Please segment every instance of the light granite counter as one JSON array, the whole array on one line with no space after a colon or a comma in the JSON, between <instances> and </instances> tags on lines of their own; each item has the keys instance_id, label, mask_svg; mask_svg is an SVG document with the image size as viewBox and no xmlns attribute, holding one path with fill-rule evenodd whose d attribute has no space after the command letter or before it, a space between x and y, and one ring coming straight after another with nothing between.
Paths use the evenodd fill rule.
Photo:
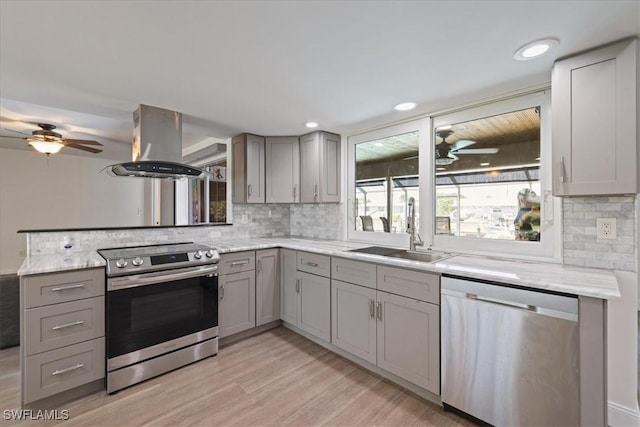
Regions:
<instances>
[{"instance_id":1,"label":"light granite counter","mask_svg":"<svg viewBox=\"0 0 640 427\"><path fill-rule=\"evenodd\" d=\"M264 238L204 241L196 242L216 247L221 254L233 252L274 248L283 248L301 251L306 251L374 263L451 275L532 288L603 299L619 299L621 295L613 271L556 264L464 255L455 255L437 262L431 263L353 252L349 250L371 246L370 244L291 237L289 238ZM19 275L39 274L60 271L105 266L105 261L95 252L74 252L66 254L28 257L18 271Z\"/></svg>"},{"instance_id":2,"label":"light granite counter","mask_svg":"<svg viewBox=\"0 0 640 427\"><path fill-rule=\"evenodd\" d=\"M106 267L106 261L95 251L87 252L71 252L63 254L57 254L43 255L27 257L22 264L17 273L20 276L47 273L59 272L63 271L81 269L102 267Z\"/></svg>"}]
</instances>

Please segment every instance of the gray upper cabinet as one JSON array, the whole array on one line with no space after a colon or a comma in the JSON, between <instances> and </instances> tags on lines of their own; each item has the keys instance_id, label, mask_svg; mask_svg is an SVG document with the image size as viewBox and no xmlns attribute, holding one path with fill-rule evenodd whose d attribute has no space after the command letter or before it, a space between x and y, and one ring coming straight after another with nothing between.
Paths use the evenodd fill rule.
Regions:
<instances>
[{"instance_id":1,"label":"gray upper cabinet","mask_svg":"<svg viewBox=\"0 0 640 427\"><path fill-rule=\"evenodd\" d=\"M599 195L636 193L638 189L636 124L637 120L637 77L636 70L637 40L627 40L555 62L552 75L552 99L553 193L557 196Z\"/></svg>"},{"instance_id":2,"label":"gray upper cabinet","mask_svg":"<svg viewBox=\"0 0 640 427\"><path fill-rule=\"evenodd\" d=\"M300 202L308 203L340 202L340 135L324 132L315 132L300 137Z\"/></svg>"},{"instance_id":3,"label":"gray upper cabinet","mask_svg":"<svg viewBox=\"0 0 640 427\"><path fill-rule=\"evenodd\" d=\"M232 199L233 203L265 203L265 137L249 134L242 134L232 138L232 172L233 176L232 189Z\"/></svg>"},{"instance_id":4,"label":"gray upper cabinet","mask_svg":"<svg viewBox=\"0 0 640 427\"><path fill-rule=\"evenodd\" d=\"M295 203L299 201L300 185L300 167L299 138L297 136L289 137L265 137L266 153L266 203Z\"/></svg>"}]
</instances>

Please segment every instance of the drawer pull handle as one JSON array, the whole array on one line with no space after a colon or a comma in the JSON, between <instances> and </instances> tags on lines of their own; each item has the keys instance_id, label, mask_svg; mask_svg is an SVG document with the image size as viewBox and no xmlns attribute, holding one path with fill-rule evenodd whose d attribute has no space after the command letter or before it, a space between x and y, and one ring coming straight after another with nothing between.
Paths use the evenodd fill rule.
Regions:
<instances>
[{"instance_id":1,"label":"drawer pull handle","mask_svg":"<svg viewBox=\"0 0 640 427\"><path fill-rule=\"evenodd\" d=\"M369 313L371 318L374 319L375 317L375 301L371 299L370 301L369 299Z\"/></svg>"},{"instance_id":2,"label":"drawer pull handle","mask_svg":"<svg viewBox=\"0 0 640 427\"><path fill-rule=\"evenodd\" d=\"M59 330L75 326L84 324L84 322L83 320L79 320L77 321L65 324L55 326L50 329L54 330Z\"/></svg>"},{"instance_id":3,"label":"drawer pull handle","mask_svg":"<svg viewBox=\"0 0 640 427\"><path fill-rule=\"evenodd\" d=\"M53 292L57 292L74 289L82 288L86 285L82 284L75 284L77 285L72 285L60 287L52 288L51 291Z\"/></svg>"},{"instance_id":4,"label":"drawer pull handle","mask_svg":"<svg viewBox=\"0 0 640 427\"><path fill-rule=\"evenodd\" d=\"M376 305L376 316L379 321L382 321L382 303L380 302L379 301Z\"/></svg>"},{"instance_id":5,"label":"drawer pull handle","mask_svg":"<svg viewBox=\"0 0 640 427\"><path fill-rule=\"evenodd\" d=\"M219 287L220 295L220 300L223 300L224 298L224 285L220 285Z\"/></svg>"},{"instance_id":6,"label":"drawer pull handle","mask_svg":"<svg viewBox=\"0 0 640 427\"><path fill-rule=\"evenodd\" d=\"M300 279L296 279L296 292L299 293L300 291Z\"/></svg>"},{"instance_id":7,"label":"drawer pull handle","mask_svg":"<svg viewBox=\"0 0 640 427\"><path fill-rule=\"evenodd\" d=\"M77 364L77 365L70 367L54 371L51 375L54 376L70 372L75 370L80 369L84 367L84 364L80 363Z\"/></svg>"},{"instance_id":8,"label":"drawer pull handle","mask_svg":"<svg viewBox=\"0 0 640 427\"><path fill-rule=\"evenodd\" d=\"M244 261L231 262L230 266L238 266L247 264L250 262L247 260L242 260Z\"/></svg>"},{"instance_id":9,"label":"drawer pull handle","mask_svg":"<svg viewBox=\"0 0 640 427\"><path fill-rule=\"evenodd\" d=\"M310 262L305 262L305 264L313 267L319 267L319 264L318 263Z\"/></svg>"}]
</instances>

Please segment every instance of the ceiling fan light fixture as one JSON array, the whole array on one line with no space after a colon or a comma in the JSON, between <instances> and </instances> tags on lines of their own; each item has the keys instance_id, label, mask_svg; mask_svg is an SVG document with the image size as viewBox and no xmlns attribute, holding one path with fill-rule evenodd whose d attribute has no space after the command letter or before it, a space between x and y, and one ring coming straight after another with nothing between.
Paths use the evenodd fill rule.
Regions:
<instances>
[{"instance_id":1,"label":"ceiling fan light fixture","mask_svg":"<svg viewBox=\"0 0 640 427\"><path fill-rule=\"evenodd\" d=\"M534 41L526 44L518 49L514 54L514 59L521 61L525 61L539 57L549 51L555 46L559 44L558 40L554 38L543 39Z\"/></svg>"},{"instance_id":2,"label":"ceiling fan light fixture","mask_svg":"<svg viewBox=\"0 0 640 427\"><path fill-rule=\"evenodd\" d=\"M64 145L63 143L57 141L53 141L41 140L37 138L29 138L28 143L37 151L44 154L48 155L58 153Z\"/></svg>"},{"instance_id":3,"label":"ceiling fan light fixture","mask_svg":"<svg viewBox=\"0 0 640 427\"><path fill-rule=\"evenodd\" d=\"M447 157L438 157L440 158L436 158L435 161L436 165L443 166L449 165L452 164L455 160L455 159Z\"/></svg>"},{"instance_id":4,"label":"ceiling fan light fixture","mask_svg":"<svg viewBox=\"0 0 640 427\"><path fill-rule=\"evenodd\" d=\"M395 105L394 108L397 111L408 111L414 109L417 105L417 103L413 102L406 102Z\"/></svg>"}]
</instances>

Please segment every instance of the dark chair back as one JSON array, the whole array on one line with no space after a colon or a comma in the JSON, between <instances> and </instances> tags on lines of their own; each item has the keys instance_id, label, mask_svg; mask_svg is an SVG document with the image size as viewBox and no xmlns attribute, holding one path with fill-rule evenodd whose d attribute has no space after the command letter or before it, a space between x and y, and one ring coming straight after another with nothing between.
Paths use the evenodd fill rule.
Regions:
<instances>
[{"instance_id":1,"label":"dark chair back","mask_svg":"<svg viewBox=\"0 0 640 427\"><path fill-rule=\"evenodd\" d=\"M389 221L386 217L380 217L380 219L382 223L384 232L390 232L390 228Z\"/></svg>"},{"instance_id":2,"label":"dark chair back","mask_svg":"<svg viewBox=\"0 0 640 427\"><path fill-rule=\"evenodd\" d=\"M360 217L362 224L363 231L374 231L372 217L370 216L360 216Z\"/></svg>"}]
</instances>

